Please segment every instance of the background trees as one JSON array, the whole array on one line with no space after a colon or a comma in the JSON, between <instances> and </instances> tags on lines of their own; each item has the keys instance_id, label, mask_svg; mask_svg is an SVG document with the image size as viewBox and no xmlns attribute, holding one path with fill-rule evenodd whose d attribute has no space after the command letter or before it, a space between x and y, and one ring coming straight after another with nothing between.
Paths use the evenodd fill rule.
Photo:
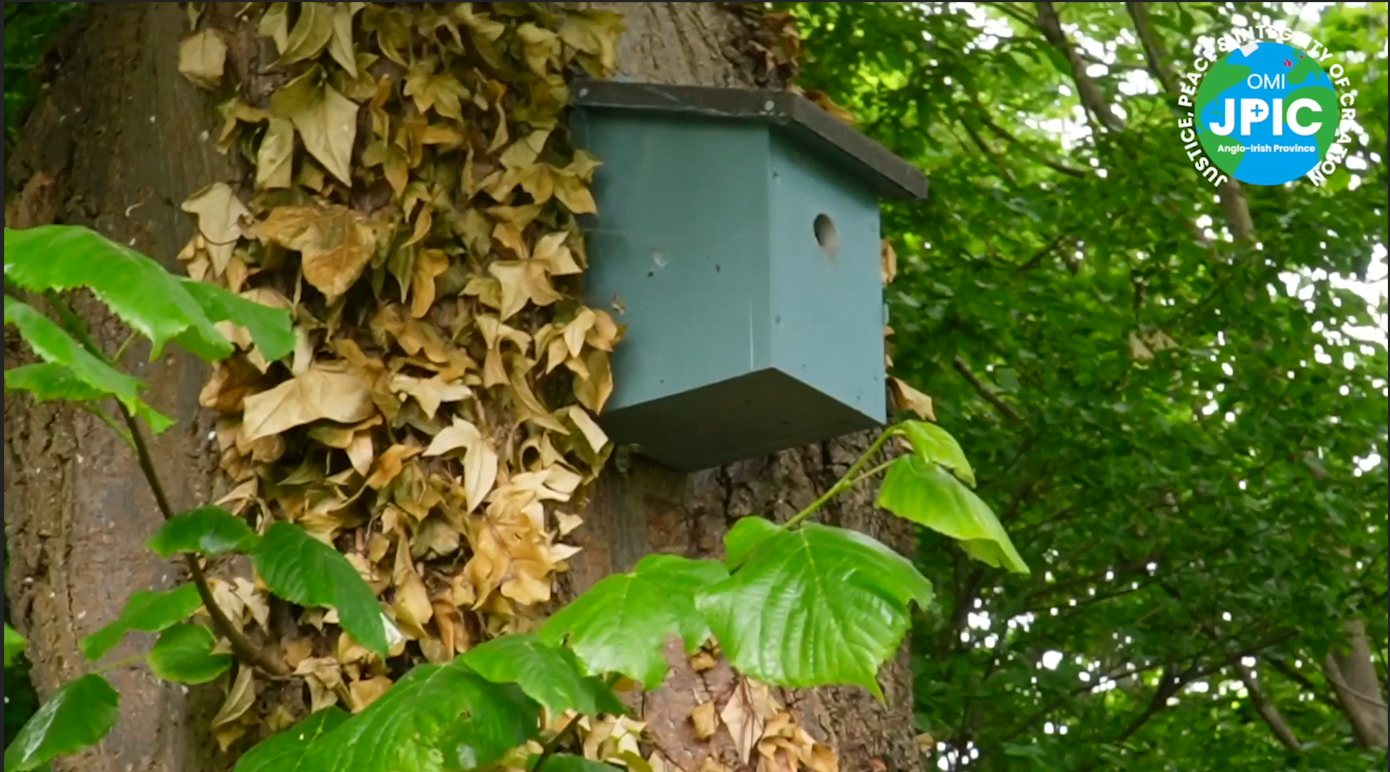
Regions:
<instances>
[{"instance_id":1,"label":"background trees","mask_svg":"<svg viewBox=\"0 0 1390 772\"><path fill-rule=\"evenodd\" d=\"M1384 762L1386 647L1386 353L1384 344L1386 216L1386 21L1384 5L1252 3L1122 4L777 3L796 19L807 60L799 84L826 93L859 118L861 128L930 172L934 189L928 203L889 209L884 232L897 245L899 276L889 290L896 372L934 397L938 417L972 455L984 496L1000 513L1035 575L1015 580L971 563L945 539L923 536L918 564L937 585L940 610L923 618L914 640L916 720L931 763L948 769L1027 770L1365 769ZM1357 88L1361 146L1329 186L1222 190L1220 202L1185 163L1163 81L1214 35L1267 19L1305 29L1344 57ZM59 22L47 5L6 4L6 148L21 100L36 90L23 79ZM764 468L791 482L788 455L771 466L739 469L726 489L751 510L777 497L746 494Z\"/></svg>"},{"instance_id":2,"label":"background trees","mask_svg":"<svg viewBox=\"0 0 1390 772\"><path fill-rule=\"evenodd\" d=\"M1386 520L1385 440L1386 34L1384 8L1250 3L990 3L975 7L875 4L798 6L804 45L813 58L801 82L835 95L872 134L931 171L933 199L921 209L895 208L886 227L897 239L901 274L890 290L895 365L936 399L938 416L980 457L981 484L1031 558L1047 563L1037 581L999 581L960 560L944 560L939 540L924 537L921 555L949 610L921 627L914 653L919 721L950 765L988 769L1363 769L1356 745L1384 747ZM1219 201L1186 164L1161 79L1187 70L1188 52L1225 30L1268 20L1306 30L1346 57L1359 89L1360 148L1329 187L1248 188ZM1347 642L1347 619L1363 619L1377 677L1362 683L1367 700L1340 701L1326 654ZM1377 729L1354 717L1364 709L1378 713Z\"/></svg>"}]
</instances>

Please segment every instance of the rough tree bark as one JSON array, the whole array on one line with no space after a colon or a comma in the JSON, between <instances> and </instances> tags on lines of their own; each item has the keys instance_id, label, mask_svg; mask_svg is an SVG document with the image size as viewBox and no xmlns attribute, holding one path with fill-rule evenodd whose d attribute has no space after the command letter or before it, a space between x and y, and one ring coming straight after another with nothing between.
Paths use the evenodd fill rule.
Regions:
<instances>
[{"instance_id":1,"label":"rough tree bark","mask_svg":"<svg viewBox=\"0 0 1390 772\"><path fill-rule=\"evenodd\" d=\"M54 47L47 95L29 118L8 172L23 192L5 214L10 228L57 222L87 224L173 266L175 254L192 235L190 219L177 204L204 185L244 174L207 139L222 123L209 99L177 74L177 47L187 25L183 10L172 4L96 4ZM113 619L134 590L168 587L182 577L176 564L157 559L142 544L161 520L129 453L100 423L82 412L5 398L5 522L12 561L8 590L16 626L31 638L35 682L46 695L81 669L78 640ZM612 571L626 570L648 551L708 557L722 552L722 536L738 516L755 513L783 519L826 489L868 443L865 437L852 437L685 477L639 461L625 473L611 469L592 491L586 525L576 535L584 549L564 581L568 598ZM217 752L207 725L222 696L214 686L187 689L159 685L142 670L127 668L110 674L123 696L122 721L96 751L55 764L55 772L205 772L229 768L232 761ZM755 66L742 44L751 33L742 17L715 4L639 3L611 5L625 14L628 29L620 43L622 76L641 81L729 86L758 85ZM911 727L911 679L904 650L880 675L887 702L881 705L862 689L830 689L782 695L813 735L837 749L846 772L918 772L921 766ZM132 351L125 363L150 385L151 402L179 423L155 443L156 463L166 471L176 507L207 500L216 472L209 418L197 406L206 371L195 359L175 352L151 364L145 352ZM721 707L733 687L728 670L695 673L675 655L671 681L640 706L660 748L689 772L697 770L707 755L740 770L727 739L698 743L686 716L697 703L715 699ZM827 521L864 530L910 555L912 529L873 510L870 492L861 489L827 508ZM119 324L88 303L80 309L111 347L125 335ZM135 636L125 645L132 654L150 645L149 637ZM7 335L7 359L21 354Z\"/></svg>"}]
</instances>

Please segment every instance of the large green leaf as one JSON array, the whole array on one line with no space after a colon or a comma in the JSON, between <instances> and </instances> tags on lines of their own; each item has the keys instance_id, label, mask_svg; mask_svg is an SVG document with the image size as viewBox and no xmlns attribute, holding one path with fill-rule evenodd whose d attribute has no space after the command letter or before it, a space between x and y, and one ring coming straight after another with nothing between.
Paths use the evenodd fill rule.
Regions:
<instances>
[{"instance_id":1,"label":"large green leaf","mask_svg":"<svg viewBox=\"0 0 1390 772\"><path fill-rule=\"evenodd\" d=\"M508 635L485 642L462 656L463 662L486 679L498 683L516 683L526 695L542 704L554 715L572 709L587 715L624 712L625 708L617 696L598 678L585 675L574 654L568 649L546 644L534 633Z\"/></svg>"},{"instance_id":2,"label":"large green leaf","mask_svg":"<svg viewBox=\"0 0 1390 772\"><path fill-rule=\"evenodd\" d=\"M444 733L438 745L441 750L447 768L466 770L485 767L501 759L517 747L538 736L542 709L515 684L493 684L496 688L490 691L489 697L492 701L486 710L468 712L456 720ZM447 767L448 762L453 762L454 767Z\"/></svg>"},{"instance_id":3,"label":"large green leaf","mask_svg":"<svg viewBox=\"0 0 1390 772\"><path fill-rule=\"evenodd\" d=\"M514 686L490 683L458 660L450 663L415 667L371 705L313 743L302 763L304 770L332 770L336 772L439 772L452 767L459 754L460 727L468 727L471 733L465 736L472 748L517 745L511 730L519 725L537 726L538 706L521 696Z\"/></svg>"},{"instance_id":4,"label":"large green leaf","mask_svg":"<svg viewBox=\"0 0 1390 772\"><path fill-rule=\"evenodd\" d=\"M286 522L280 522L271 526L250 554L260 576L272 593L290 602L305 606L335 607L344 630L357 642L384 658L388 649L386 622L380 605L370 587L340 552L308 535L302 528Z\"/></svg>"},{"instance_id":5,"label":"large green leaf","mask_svg":"<svg viewBox=\"0 0 1390 772\"><path fill-rule=\"evenodd\" d=\"M235 660L231 655L213 652L216 641L212 633L202 626L191 624L179 624L168 628L160 636L148 656L148 664L154 676L178 683L197 684L209 682L228 670Z\"/></svg>"},{"instance_id":6,"label":"large green leaf","mask_svg":"<svg viewBox=\"0 0 1390 772\"><path fill-rule=\"evenodd\" d=\"M132 412L144 418L154 432L158 434L172 425L172 420L149 407L139 396L142 381L117 370L85 349L57 324L32 307L7 295L4 300L4 320L6 324L14 324L24 339L39 357L48 363L66 367L77 381L91 388L114 397ZM18 387L12 386L7 372L7 390Z\"/></svg>"},{"instance_id":7,"label":"large green leaf","mask_svg":"<svg viewBox=\"0 0 1390 772\"><path fill-rule=\"evenodd\" d=\"M27 645L25 638L7 624L4 624L4 666L8 668L25 649Z\"/></svg>"},{"instance_id":8,"label":"large green leaf","mask_svg":"<svg viewBox=\"0 0 1390 772\"><path fill-rule=\"evenodd\" d=\"M28 721L7 747L4 758L4 769L8 772L25 772L36 769L57 756L70 754L97 743L111 730L118 718L119 695L101 675L87 674L69 683L53 694Z\"/></svg>"},{"instance_id":9,"label":"large green leaf","mask_svg":"<svg viewBox=\"0 0 1390 772\"><path fill-rule=\"evenodd\" d=\"M218 506L203 506L181 513L168 521L149 540L148 547L165 559L179 552L194 552L208 555L244 551L254 546L259 538L243 519Z\"/></svg>"},{"instance_id":10,"label":"large green leaf","mask_svg":"<svg viewBox=\"0 0 1390 772\"><path fill-rule=\"evenodd\" d=\"M909 625L909 602L926 607L932 600L932 587L910 562L876 540L852 530L810 524L795 530L779 529L772 534L754 518L744 518L731 532L728 541L742 540L741 530L765 534L730 577L697 595L698 605L731 663L742 672L774 685L802 687L857 683L882 697L875 675L883 662L895 653Z\"/></svg>"},{"instance_id":11,"label":"large green leaf","mask_svg":"<svg viewBox=\"0 0 1390 772\"><path fill-rule=\"evenodd\" d=\"M180 280L150 258L80 225L50 225L20 230L5 229L5 278L35 292L86 287L110 307L113 312L152 343L151 360L161 355L165 343L174 340L202 359L215 362L233 353L233 345L216 330L214 322L226 320L245 326L270 360L286 355L294 345L287 311L264 307L216 287Z\"/></svg>"},{"instance_id":12,"label":"large green leaf","mask_svg":"<svg viewBox=\"0 0 1390 772\"><path fill-rule=\"evenodd\" d=\"M972 468L958 442L943 428L935 424L919 421L905 421L900 425L917 455L928 462L933 462L953 471L956 476L972 488L976 486L976 479Z\"/></svg>"},{"instance_id":13,"label":"large green leaf","mask_svg":"<svg viewBox=\"0 0 1390 772\"><path fill-rule=\"evenodd\" d=\"M995 567L1002 567L1026 575L1030 571L992 511L977 495L944 469L915 455L902 457L893 463L882 483L877 503L880 507L959 541L963 549L974 558Z\"/></svg>"},{"instance_id":14,"label":"large green leaf","mask_svg":"<svg viewBox=\"0 0 1390 772\"><path fill-rule=\"evenodd\" d=\"M116 620L81 640L80 645L87 659L95 661L117 646L128 632L135 630L147 632L159 632L188 618L203 604L195 584L184 584L172 590L161 592L139 590L133 594Z\"/></svg>"},{"instance_id":15,"label":"large green leaf","mask_svg":"<svg viewBox=\"0 0 1390 772\"><path fill-rule=\"evenodd\" d=\"M185 277L178 277L179 282L213 322L229 321L245 328L265 359L269 361L276 361L292 352L296 342L289 310L270 307L237 295L219 286Z\"/></svg>"},{"instance_id":16,"label":"large green leaf","mask_svg":"<svg viewBox=\"0 0 1390 772\"><path fill-rule=\"evenodd\" d=\"M31 393L41 401L62 400L77 402L105 399L109 394L89 385L79 378L69 366L50 362L43 362L7 369L4 373L5 392L22 391Z\"/></svg>"},{"instance_id":17,"label":"large green leaf","mask_svg":"<svg viewBox=\"0 0 1390 772\"><path fill-rule=\"evenodd\" d=\"M724 566L714 561L696 561L672 555L649 555L641 560L631 573L610 575L552 616L539 632L542 640L552 645L567 644L591 674L617 672L642 682L648 689L659 687L669 667L662 651L669 636L678 634L692 651L709 639L710 627L695 610L695 593L728 577Z\"/></svg>"},{"instance_id":18,"label":"large green leaf","mask_svg":"<svg viewBox=\"0 0 1390 772\"><path fill-rule=\"evenodd\" d=\"M312 745L323 735L335 729L348 719L350 714L335 706L317 712L254 747L240 758L234 772L310 772L314 769L304 765L305 758Z\"/></svg>"}]
</instances>

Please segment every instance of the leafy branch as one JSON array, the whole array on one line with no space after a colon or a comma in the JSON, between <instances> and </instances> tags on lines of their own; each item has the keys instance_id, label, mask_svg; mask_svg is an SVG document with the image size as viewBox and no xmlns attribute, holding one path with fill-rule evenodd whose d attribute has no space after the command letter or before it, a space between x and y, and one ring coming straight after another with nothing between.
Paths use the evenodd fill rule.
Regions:
<instances>
[{"instance_id":1,"label":"leafy branch","mask_svg":"<svg viewBox=\"0 0 1390 772\"><path fill-rule=\"evenodd\" d=\"M286 675L288 671L284 664L270 657L267 651L253 643L237 629L216 602L197 555L186 551L182 556L191 578L218 634L227 639L238 659L276 675ZM126 405L117 402L117 408L125 427L122 437L134 450L139 468L155 500L157 508L165 521L173 520L176 514L165 491L138 423ZM74 336L86 351L108 366L113 366L72 308L51 290L45 293L45 299L59 316L68 332Z\"/></svg>"}]
</instances>

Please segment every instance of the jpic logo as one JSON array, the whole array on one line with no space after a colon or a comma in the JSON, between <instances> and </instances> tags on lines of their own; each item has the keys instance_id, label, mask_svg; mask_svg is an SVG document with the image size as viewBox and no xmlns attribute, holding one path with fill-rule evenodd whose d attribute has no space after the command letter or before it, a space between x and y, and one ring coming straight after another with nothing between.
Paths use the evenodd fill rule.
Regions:
<instances>
[{"instance_id":1,"label":"jpic logo","mask_svg":"<svg viewBox=\"0 0 1390 772\"><path fill-rule=\"evenodd\" d=\"M1350 138L1344 128L1354 120L1356 93L1340 64L1326 48L1303 33L1262 26L1221 39L1216 49L1228 52L1223 57L1199 56L1182 85L1179 103L1188 110L1187 116L1179 119L1180 135L1194 168L1216 188L1230 177L1247 184L1265 186L1283 185L1305 175L1319 187L1344 159Z\"/></svg>"}]
</instances>

